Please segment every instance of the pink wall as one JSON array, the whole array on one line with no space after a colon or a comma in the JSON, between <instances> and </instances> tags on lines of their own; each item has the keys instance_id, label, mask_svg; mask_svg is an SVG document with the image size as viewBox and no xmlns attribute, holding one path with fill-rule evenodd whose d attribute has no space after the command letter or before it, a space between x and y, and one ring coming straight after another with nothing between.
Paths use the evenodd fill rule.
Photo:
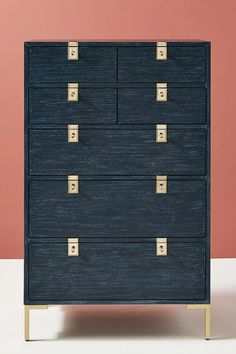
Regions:
<instances>
[{"instance_id":1,"label":"pink wall","mask_svg":"<svg viewBox=\"0 0 236 354\"><path fill-rule=\"evenodd\" d=\"M33 39L68 39L95 40L99 39L114 40L139 40L146 39L155 41L159 39L203 39L212 41L212 257L236 257L236 155L236 115L234 110L236 106L235 91L236 67L235 22L236 4L235 0L216 1L212 0L88 0L42 0L38 1L28 0L0 0L0 33L1 37L0 56L0 76L1 80L0 97L0 166L1 170L0 179L0 258L19 258L23 256L23 41Z\"/></svg>"}]
</instances>

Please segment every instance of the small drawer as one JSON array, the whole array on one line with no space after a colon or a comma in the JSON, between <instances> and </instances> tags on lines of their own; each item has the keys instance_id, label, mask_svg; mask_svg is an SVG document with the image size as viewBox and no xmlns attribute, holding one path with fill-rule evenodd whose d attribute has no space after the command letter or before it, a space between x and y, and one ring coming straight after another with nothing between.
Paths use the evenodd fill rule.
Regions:
<instances>
[{"instance_id":1,"label":"small drawer","mask_svg":"<svg viewBox=\"0 0 236 354\"><path fill-rule=\"evenodd\" d=\"M110 88L89 88L79 84L78 89L78 101L68 101L68 87L29 87L29 124L69 124L73 121L73 124L115 124L117 121L116 111L117 113L117 90Z\"/></svg>"},{"instance_id":2,"label":"small drawer","mask_svg":"<svg viewBox=\"0 0 236 354\"><path fill-rule=\"evenodd\" d=\"M77 235L84 238L96 237L119 238L119 237L135 239L141 237L146 238L158 235L174 238L206 238L206 183L204 179L198 180L187 180L182 177L175 178L167 176L166 187L166 193L162 194L157 193L157 185L155 177L142 177L138 180L129 176L118 179L114 177L103 177L98 180L96 176L90 179L79 175L79 193L73 194L68 193L68 182L66 178L58 180L54 178L50 180L45 179L29 180L29 237L35 239L46 238L62 238L68 235Z\"/></svg>"},{"instance_id":3,"label":"small drawer","mask_svg":"<svg viewBox=\"0 0 236 354\"><path fill-rule=\"evenodd\" d=\"M156 143L156 126L148 126L144 127L130 126L104 127L88 128L80 127L79 136L79 142L75 144L68 143L68 129L30 129L29 134L30 143L29 150L29 173L32 175L67 175L71 174L90 175L188 175L205 175L206 153L206 130L204 127L182 126L168 127L167 134L167 143Z\"/></svg>"},{"instance_id":4,"label":"small drawer","mask_svg":"<svg viewBox=\"0 0 236 354\"><path fill-rule=\"evenodd\" d=\"M68 60L68 43L61 43L61 46L50 46L46 44L43 46L30 46L28 54L29 76L29 84L48 83L75 82L111 82L116 82L117 58L117 49L113 47L98 47L94 46L86 47L84 42L79 48L79 55L78 60Z\"/></svg>"},{"instance_id":5,"label":"small drawer","mask_svg":"<svg viewBox=\"0 0 236 354\"><path fill-rule=\"evenodd\" d=\"M28 262L29 268L28 301L44 301L48 303L72 301L77 302L96 302L109 301L114 302L125 301L144 302L149 300L155 302L176 301L184 303L193 300L205 301L206 279L205 275L206 247L205 242L174 242L168 239L168 255L162 257L156 255L156 244L155 239L145 242L141 240L132 243L121 241L112 242L86 241L79 239L79 255L74 257L68 256L68 246L66 240L60 243L56 242L30 242L29 247L29 257Z\"/></svg>"},{"instance_id":6,"label":"small drawer","mask_svg":"<svg viewBox=\"0 0 236 354\"><path fill-rule=\"evenodd\" d=\"M167 101L157 101L156 97L157 95L157 89L155 84L152 88L136 88L120 88L118 94L118 122L121 124L155 124L159 120L166 124L204 124L206 121L207 112L206 103L206 88L182 87L175 87L167 84Z\"/></svg>"},{"instance_id":7,"label":"small drawer","mask_svg":"<svg viewBox=\"0 0 236 354\"><path fill-rule=\"evenodd\" d=\"M120 83L133 82L183 82L206 82L206 48L205 44L201 46L176 46L167 44L168 55L167 60L156 60L156 42L151 46L128 47L118 48L118 78Z\"/></svg>"}]
</instances>

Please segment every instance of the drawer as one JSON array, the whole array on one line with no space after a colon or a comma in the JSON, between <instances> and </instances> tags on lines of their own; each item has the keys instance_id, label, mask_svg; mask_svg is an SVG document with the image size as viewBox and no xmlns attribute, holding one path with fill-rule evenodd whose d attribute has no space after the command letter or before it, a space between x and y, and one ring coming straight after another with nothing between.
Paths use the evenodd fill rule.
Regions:
<instances>
[{"instance_id":1,"label":"drawer","mask_svg":"<svg viewBox=\"0 0 236 354\"><path fill-rule=\"evenodd\" d=\"M154 42L153 45L149 47L145 46L135 47L128 47L118 48L118 76L119 82L198 82L206 82L206 45L190 47L192 46L168 46L168 60L156 60L156 45Z\"/></svg>"},{"instance_id":2,"label":"drawer","mask_svg":"<svg viewBox=\"0 0 236 354\"><path fill-rule=\"evenodd\" d=\"M102 128L86 128L81 127L79 131L79 143L68 143L68 134L67 129L31 129L29 132L29 173L32 175L67 175L71 174L80 175L86 174L97 175L176 175L180 174L193 175L204 175L205 171L206 157L205 153L206 149L206 129L203 127L184 126L168 127L168 141L165 143L156 143L156 126L148 126L148 128L129 126L123 126L123 128L118 127Z\"/></svg>"},{"instance_id":3,"label":"drawer","mask_svg":"<svg viewBox=\"0 0 236 354\"><path fill-rule=\"evenodd\" d=\"M158 119L167 124L204 124L206 121L207 112L206 97L206 88L202 87L173 87L173 85L168 85L167 92L168 97L167 101L156 101L156 85L153 85L153 88L141 87L137 88L120 88L118 92L118 122L122 124L155 124Z\"/></svg>"},{"instance_id":4,"label":"drawer","mask_svg":"<svg viewBox=\"0 0 236 354\"><path fill-rule=\"evenodd\" d=\"M29 247L29 291L28 295L29 301L43 301L47 303L73 301L95 302L100 301L146 301L150 300L164 302L169 300L181 302L195 300L204 300L206 295L205 264L206 252L204 242L168 242L168 256L156 256L156 244L155 239L148 242L137 242L131 243L122 241L113 243L109 242L85 242L80 238L79 245L79 256L68 256L68 247L67 242L30 242Z\"/></svg>"},{"instance_id":5,"label":"drawer","mask_svg":"<svg viewBox=\"0 0 236 354\"><path fill-rule=\"evenodd\" d=\"M110 238L129 237L135 239L141 237L154 237L159 236L177 238L206 238L206 232L206 183L204 179L195 179L189 180L183 177L167 177L167 194L156 194L156 182L155 177L142 177L138 178L132 177L116 178L104 177L96 179L80 176L79 181L79 194L68 194L68 183L66 178L34 179L29 181L29 238L60 238L74 236L86 238L93 237L106 237Z\"/></svg>"},{"instance_id":6,"label":"drawer","mask_svg":"<svg viewBox=\"0 0 236 354\"><path fill-rule=\"evenodd\" d=\"M116 82L117 68L117 49L113 47L94 47L79 46L79 60L68 60L68 50L66 42L65 45L59 46L33 46L28 48L28 66L29 84L45 83L78 82Z\"/></svg>"},{"instance_id":7,"label":"drawer","mask_svg":"<svg viewBox=\"0 0 236 354\"><path fill-rule=\"evenodd\" d=\"M80 85L79 88L79 96L78 101L67 101L68 87L29 87L29 124L70 124L71 120L75 124L116 124L117 120L117 90L110 88L87 88Z\"/></svg>"}]
</instances>

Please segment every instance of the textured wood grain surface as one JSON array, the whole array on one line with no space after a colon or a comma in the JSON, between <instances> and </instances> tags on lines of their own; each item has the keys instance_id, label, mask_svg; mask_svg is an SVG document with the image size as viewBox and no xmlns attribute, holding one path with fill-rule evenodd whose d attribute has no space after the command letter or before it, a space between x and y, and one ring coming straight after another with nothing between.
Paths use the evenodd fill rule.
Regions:
<instances>
[{"instance_id":1,"label":"textured wood grain surface","mask_svg":"<svg viewBox=\"0 0 236 354\"><path fill-rule=\"evenodd\" d=\"M116 81L117 61L117 48L105 48L101 47L97 48L92 48L86 47L79 49L79 60L75 60L69 61L67 58L67 47L48 47L29 47L29 83L31 84L36 83L71 82L112 82Z\"/></svg>"},{"instance_id":2,"label":"textured wood grain surface","mask_svg":"<svg viewBox=\"0 0 236 354\"><path fill-rule=\"evenodd\" d=\"M153 88L120 88L118 91L118 122L122 124L155 124L159 123L176 124L181 124L179 123L187 124L206 123L206 88L178 88L168 87L168 100L165 102L156 101L156 88L154 85Z\"/></svg>"},{"instance_id":3,"label":"textured wood grain surface","mask_svg":"<svg viewBox=\"0 0 236 354\"><path fill-rule=\"evenodd\" d=\"M206 53L205 48L199 47L172 47L168 48L168 60L156 60L156 48L146 47L137 47L133 48L118 48L118 74L119 82L204 82L206 79Z\"/></svg>"},{"instance_id":4,"label":"textured wood grain surface","mask_svg":"<svg viewBox=\"0 0 236 354\"><path fill-rule=\"evenodd\" d=\"M35 175L67 175L71 174L114 175L141 175L176 174L205 175L205 165L206 133L204 128L172 129L169 126L168 133L168 143L156 143L155 138L156 131L154 125L150 130L132 129L121 130L113 129L92 129L80 130L80 140L78 144L69 144L67 141L67 130L49 129L51 130L39 129L32 129L29 134L30 141L29 154L29 173Z\"/></svg>"},{"instance_id":5,"label":"textured wood grain surface","mask_svg":"<svg viewBox=\"0 0 236 354\"><path fill-rule=\"evenodd\" d=\"M29 300L43 300L47 302L57 300L62 302L66 300L123 300L150 300L161 299L163 302L170 299L193 300L205 299L205 243L169 243L168 248L168 257L156 257L155 239L149 243L123 243L80 243L80 257L69 257L67 253L67 243L32 243L29 247L29 256L31 261L29 265Z\"/></svg>"},{"instance_id":6,"label":"textured wood grain surface","mask_svg":"<svg viewBox=\"0 0 236 354\"><path fill-rule=\"evenodd\" d=\"M39 88L29 88L29 123L32 124L79 124L117 124L117 90L110 88L79 88L79 100L75 102L69 102L67 99L67 88L57 88L53 87Z\"/></svg>"},{"instance_id":7,"label":"textured wood grain surface","mask_svg":"<svg viewBox=\"0 0 236 354\"><path fill-rule=\"evenodd\" d=\"M67 61L67 42L27 42L25 46L25 281L24 300L27 304L52 303L210 303L210 249L209 245L210 225L210 162L209 128L210 110L210 42L168 42L168 61L156 61L156 42L81 42L79 46L79 61ZM80 257L67 257L67 237L80 237ZM155 175L168 175L168 194L159 195L155 193ZM67 124L80 124L80 140L78 144L67 143ZM67 194L67 178L69 174L80 175L79 185L80 193L73 195ZM67 102L67 82L79 82L79 102ZM156 82L168 82L168 102L156 102ZM157 257L155 240L158 236L168 238L168 257ZM155 124L168 124L168 143L157 144Z\"/></svg>"},{"instance_id":8,"label":"textured wood grain surface","mask_svg":"<svg viewBox=\"0 0 236 354\"><path fill-rule=\"evenodd\" d=\"M144 238L161 236L170 237L202 238L206 237L205 230L206 205L205 198L205 180L168 180L168 194L156 194L155 179L151 180L124 180L112 180L108 178L103 180L81 180L79 188L81 193L72 195L67 193L67 180L45 180L29 181L29 237L41 238L45 237L58 238L69 237L75 235L79 237L102 237L117 238L121 237Z\"/></svg>"}]
</instances>

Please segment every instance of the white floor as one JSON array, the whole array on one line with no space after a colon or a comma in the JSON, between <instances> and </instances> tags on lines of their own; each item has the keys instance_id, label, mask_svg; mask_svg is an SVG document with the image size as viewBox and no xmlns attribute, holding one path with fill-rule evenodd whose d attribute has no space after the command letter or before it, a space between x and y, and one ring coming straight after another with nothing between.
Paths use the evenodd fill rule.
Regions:
<instances>
[{"instance_id":1,"label":"white floor","mask_svg":"<svg viewBox=\"0 0 236 354\"><path fill-rule=\"evenodd\" d=\"M188 310L182 305L110 306L54 306L46 310L31 311L31 331L30 335L33 341L25 343L23 339L23 262L19 260L0 260L0 354L32 353L43 354L77 353L84 354L125 354L148 354L157 353L190 354L194 353L201 354L207 353L236 354L236 259L219 259L212 262L212 340L208 341L203 340L203 310Z\"/></svg>"}]
</instances>

